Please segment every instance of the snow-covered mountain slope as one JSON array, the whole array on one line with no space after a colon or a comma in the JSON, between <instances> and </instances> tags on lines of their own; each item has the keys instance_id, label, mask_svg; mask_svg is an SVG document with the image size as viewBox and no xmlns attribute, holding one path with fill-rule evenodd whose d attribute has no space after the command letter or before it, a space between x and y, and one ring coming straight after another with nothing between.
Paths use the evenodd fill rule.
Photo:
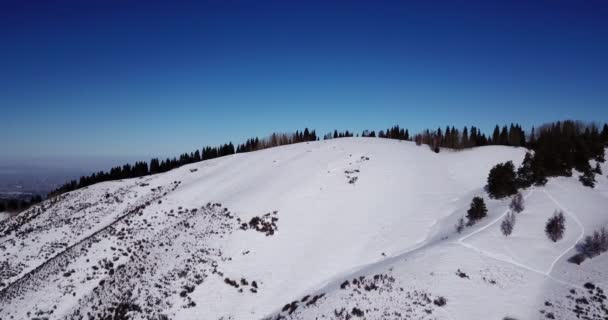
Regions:
<instances>
[{"instance_id":1,"label":"snow-covered mountain slope","mask_svg":"<svg viewBox=\"0 0 608 320\"><path fill-rule=\"evenodd\" d=\"M518 215L513 235L504 238L499 227L510 200L490 200L482 189L491 166L511 159L518 166L525 149L493 146L455 152L446 149L438 154L409 142L371 138L348 138L290 145L196 163L161 174L135 179L102 183L61 196L0 223L0 319L50 318L110 318L229 319L293 318L300 319L501 319L508 316L520 319L535 319L550 316L560 319L575 318L575 304L585 309L590 320L607 316L602 288L607 288L608 257L601 256L578 265L566 262L580 237L608 223L608 178L599 176L597 189L584 188L574 177L553 179L545 186L524 190L526 209ZM459 235L454 229L457 219L465 215L473 196L485 196L489 216ZM563 210L566 216L566 231L563 239L554 244L544 236L544 223L555 210ZM443 307L433 303L441 297L448 299ZM582 286L589 281L598 287L590 290Z\"/></svg>"}]
</instances>

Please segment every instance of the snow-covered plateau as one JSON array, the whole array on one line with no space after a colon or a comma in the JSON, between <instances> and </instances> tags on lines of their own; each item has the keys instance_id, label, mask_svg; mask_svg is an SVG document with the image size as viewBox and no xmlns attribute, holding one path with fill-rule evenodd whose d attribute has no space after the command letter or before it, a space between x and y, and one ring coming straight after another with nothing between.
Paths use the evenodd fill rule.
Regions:
<instances>
[{"instance_id":1,"label":"snow-covered plateau","mask_svg":"<svg viewBox=\"0 0 608 320\"><path fill-rule=\"evenodd\" d=\"M0 319L473 319L607 319L608 253L576 265L567 260L576 253L575 243L598 228L608 225L608 178L598 175L595 189L582 186L576 175L550 179L546 186L522 190L525 208L519 215L512 235L505 237L499 227L509 208L510 198L499 200L490 199L484 189L489 170L498 163L511 160L518 167L527 149L492 145L459 151L442 150L439 154L411 142L374 138L344 138L283 146L195 163L161 174L132 179L101 183L50 199L0 223ZM454 226L465 215L474 196L484 196L489 216L457 233ZM545 236L545 222L557 210L563 210L567 225L563 238L554 243Z\"/></svg>"}]
</instances>

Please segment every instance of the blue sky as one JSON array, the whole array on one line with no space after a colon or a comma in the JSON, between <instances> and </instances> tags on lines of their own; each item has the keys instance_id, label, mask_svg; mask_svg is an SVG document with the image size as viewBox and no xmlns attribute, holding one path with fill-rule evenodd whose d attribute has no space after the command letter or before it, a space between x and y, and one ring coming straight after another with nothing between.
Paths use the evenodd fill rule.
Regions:
<instances>
[{"instance_id":1,"label":"blue sky","mask_svg":"<svg viewBox=\"0 0 608 320\"><path fill-rule=\"evenodd\" d=\"M319 131L381 129L397 123L414 131L428 127L476 125L488 131L497 123L517 122L527 127L547 121L567 118L605 122L608 118L608 1L562 1L257 1L81 1L5 0L0 3L0 157L132 157L167 156L226 141L241 142L250 136L263 136L274 131L292 131L308 126Z\"/></svg>"}]
</instances>

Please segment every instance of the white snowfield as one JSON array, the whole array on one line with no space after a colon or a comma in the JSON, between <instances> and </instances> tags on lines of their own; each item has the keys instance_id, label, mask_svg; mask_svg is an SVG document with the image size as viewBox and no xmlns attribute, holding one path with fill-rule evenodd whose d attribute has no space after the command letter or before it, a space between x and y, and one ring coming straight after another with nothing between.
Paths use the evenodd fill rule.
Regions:
<instances>
[{"instance_id":1,"label":"white snowfield","mask_svg":"<svg viewBox=\"0 0 608 320\"><path fill-rule=\"evenodd\" d=\"M524 189L525 210L519 214L512 236L504 237L499 228L511 199L492 200L484 190L488 173L495 164L511 160L518 167L526 151L522 148L491 146L460 151L444 150L438 154L414 143L376 138L345 138L291 145L195 163L168 172L142 178L103 183L72 192L0 222L0 319L87 319L91 318L130 319L395 319L576 319L578 314L594 320L608 317L603 289L608 286L608 253L576 265L567 261L575 252L576 242L608 222L608 178L597 175L596 189L583 187L576 177L550 179L546 186ZM459 218L465 216L473 196L484 196L489 216L458 234L454 227ZM567 220L564 237L554 244L544 233L545 222L557 210L562 210ZM593 289L583 287L593 282ZM447 299L442 306L439 297Z\"/></svg>"}]
</instances>

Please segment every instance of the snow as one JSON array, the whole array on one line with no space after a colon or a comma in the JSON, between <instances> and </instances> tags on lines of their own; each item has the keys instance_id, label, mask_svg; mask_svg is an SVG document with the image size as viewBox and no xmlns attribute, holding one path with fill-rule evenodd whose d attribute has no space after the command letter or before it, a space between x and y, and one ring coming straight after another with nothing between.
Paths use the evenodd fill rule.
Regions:
<instances>
[{"instance_id":1,"label":"snow","mask_svg":"<svg viewBox=\"0 0 608 320\"><path fill-rule=\"evenodd\" d=\"M7 219L11 216L8 212L0 212L0 221Z\"/></svg>"},{"instance_id":2,"label":"snow","mask_svg":"<svg viewBox=\"0 0 608 320\"><path fill-rule=\"evenodd\" d=\"M579 266L566 262L580 237L607 223L608 179L599 176L596 189L584 188L575 177L551 179L547 186L525 189L525 210L519 214L512 236L502 236L499 225L508 210L509 199L491 200L483 190L489 169L497 163L512 160L517 167L527 150L519 148L491 146L459 151L443 150L438 154L409 142L372 138L346 138L290 145L195 163L164 173L142 178L103 183L64 195L59 201L46 203L0 223L0 256L5 259L0 276L0 313L23 319L25 311L39 310L55 319L99 311L109 304L128 301L142 307L147 314L162 314L175 319L258 319L279 314L297 319L336 318L335 312L360 308L370 319L397 318L404 314L423 319L502 319L505 315L527 320L538 316L546 297L558 300L566 296L554 293L580 287L587 281L604 284L607 259L602 255ZM489 209L488 217L458 234L453 230L457 219L465 215L473 196L483 196ZM563 210L567 220L564 238L553 244L544 234L544 225L555 210ZM255 217L259 217L277 230L269 234L240 226ZM439 307L430 302L441 295L447 298L447 305ZM285 305L298 300L292 313L281 311ZM351 280L365 276L360 289ZM226 280L235 280L239 287L228 285ZM98 267L111 260L114 267ZM455 275L460 269L468 278ZM341 289L347 279L351 285Z\"/></svg>"}]
</instances>

